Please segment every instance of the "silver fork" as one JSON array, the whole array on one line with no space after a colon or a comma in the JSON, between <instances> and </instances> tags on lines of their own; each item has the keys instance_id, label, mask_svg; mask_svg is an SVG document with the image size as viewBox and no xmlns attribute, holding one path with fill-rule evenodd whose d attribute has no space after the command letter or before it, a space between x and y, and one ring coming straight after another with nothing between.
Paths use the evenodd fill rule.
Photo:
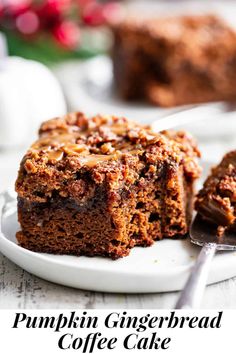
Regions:
<instances>
[{"instance_id":1,"label":"silver fork","mask_svg":"<svg viewBox=\"0 0 236 354\"><path fill-rule=\"evenodd\" d=\"M236 251L236 234L232 232L227 232L223 235L219 237L217 235L217 226L206 222L201 219L200 215L197 215L192 224L190 230L190 238L192 243L202 247L201 251L184 288L181 293L175 307L177 309L198 308L200 305L206 284L207 279L211 262L216 251Z\"/></svg>"}]
</instances>

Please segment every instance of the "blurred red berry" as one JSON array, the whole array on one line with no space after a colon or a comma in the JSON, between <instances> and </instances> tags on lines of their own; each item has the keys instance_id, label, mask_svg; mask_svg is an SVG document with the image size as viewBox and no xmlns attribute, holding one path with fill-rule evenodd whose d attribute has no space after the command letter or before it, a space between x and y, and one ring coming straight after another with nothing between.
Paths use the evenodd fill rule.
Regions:
<instances>
[{"instance_id":1,"label":"blurred red berry","mask_svg":"<svg viewBox=\"0 0 236 354\"><path fill-rule=\"evenodd\" d=\"M32 0L4 0L3 2L2 0L2 5L4 13L8 14L6 15L16 16L31 8L32 2Z\"/></svg>"},{"instance_id":2,"label":"blurred red berry","mask_svg":"<svg viewBox=\"0 0 236 354\"><path fill-rule=\"evenodd\" d=\"M114 23L120 20L123 15L122 8L122 6L117 2L109 2L104 4L96 2L95 0L79 0L79 5L81 1L82 1L82 19L85 24L91 26L97 26L102 25L106 23Z\"/></svg>"},{"instance_id":3,"label":"blurred red berry","mask_svg":"<svg viewBox=\"0 0 236 354\"><path fill-rule=\"evenodd\" d=\"M72 2L72 0L46 0L44 5L45 7L48 11L48 13L57 13L59 14L69 9L70 6Z\"/></svg>"},{"instance_id":4,"label":"blurred red berry","mask_svg":"<svg viewBox=\"0 0 236 354\"><path fill-rule=\"evenodd\" d=\"M77 3L79 7L83 8L89 4L91 3L95 3L97 1L95 0L77 0Z\"/></svg>"},{"instance_id":5,"label":"blurred red berry","mask_svg":"<svg viewBox=\"0 0 236 354\"><path fill-rule=\"evenodd\" d=\"M77 48L80 40L80 31L76 24L74 22L70 21L63 21L63 22L57 25L52 31L53 35L59 44L65 48L69 49L73 49Z\"/></svg>"},{"instance_id":6,"label":"blurred red berry","mask_svg":"<svg viewBox=\"0 0 236 354\"><path fill-rule=\"evenodd\" d=\"M73 0L44 0L41 4L39 3L36 9L37 13L40 18L40 21L43 28L45 28L49 29L53 27L60 22L65 16L66 11L70 9L70 6Z\"/></svg>"},{"instance_id":7,"label":"blurred red berry","mask_svg":"<svg viewBox=\"0 0 236 354\"><path fill-rule=\"evenodd\" d=\"M37 14L32 11L27 11L17 16L16 21L16 27L22 34L29 35L36 33L39 28L39 19L37 15Z\"/></svg>"},{"instance_id":8,"label":"blurred red berry","mask_svg":"<svg viewBox=\"0 0 236 354\"><path fill-rule=\"evenodd\" d=\"M103 24L104 22L103 9L103 5L100 4L94 1L90 2L82 9L82 19L85 24L91 26L98 26Z\"/></svg>"},{"instance_id":9,"label":"blurred red berry","mask_svg":"<svg viewBox=\"0 0 236 354\"><path fill-rule=\"evenodd\" d=\"M104 22L109 23L115 23L121 20L124 14L123 11L123 7L117 2L109 2L111 3L106 3L103 7L103 14Z\"/></svg>"}]
</instances>

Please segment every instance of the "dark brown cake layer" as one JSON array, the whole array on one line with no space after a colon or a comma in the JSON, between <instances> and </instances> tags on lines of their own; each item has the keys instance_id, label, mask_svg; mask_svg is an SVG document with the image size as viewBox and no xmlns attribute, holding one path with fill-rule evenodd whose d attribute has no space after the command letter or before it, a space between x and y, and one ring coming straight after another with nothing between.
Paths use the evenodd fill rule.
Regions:
<instances>
[{"instance_id":1,"label":"dark brown cake layer","mask_svg":"<svg viewBox=\"0 0 236 354\"><path fill-rule=\"evenodd\" d=\"M16 184L16 190L18 194L18 217L22 230L16 235L20 245L34 251L64 254L109 256L114 259L128 254L130 249L136 245L149 246L154 240L166 237L181 237L187 234L191 212L194 180L200 175L197 160L199 153L195 143L191 136L183 132L163 132L157 135L148 128L122 118L107 116L96 116L90 119L80 113L73 113L65 117L48 121L41 126L39 140L34 143L23 158Z\"/></svg>"},{"instance_id":2,"label":"dark brown cake layer","mask_svg":"<svg viewBox=\"0 0 236 354\"><path fill-rule=\"evenodd\" d=\"M114 67L114 75L117 89L122 97L126 99L144 99L161 106L168 106L222 100L232 101L236 99L235 81L236 77L236 34L225 22L213 15L205 16L187 16L157 19L128 19L113 27L114 37L114 43L112 55Z\"/></svg>"},{"instance_id":3,"label":"dark brown cake layer","mask_svg":"<svg viewBox=\"0 0 236 354\"><path fill-rule=\"evenodd\" d=\"M202 189L199 192L196 199L195 206L196 210L201 214L204 219L214 224L228 228L235 228L236 224L236 212L235 208L236 202L236 151L233 151L226 154L223 158L220 164L213 168L210 175L205 182Z\"/></svg>"}]
</instances>

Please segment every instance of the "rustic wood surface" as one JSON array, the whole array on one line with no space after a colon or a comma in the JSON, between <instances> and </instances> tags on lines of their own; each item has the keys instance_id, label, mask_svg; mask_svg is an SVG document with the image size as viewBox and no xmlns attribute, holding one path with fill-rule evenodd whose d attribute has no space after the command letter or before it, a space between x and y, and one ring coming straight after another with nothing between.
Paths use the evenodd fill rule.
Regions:
<instances>
[{"instance_id":1,"label":"rustic wood surface","mask_svg":"<svg viewBox=\"0 0 236 354\"><path fill-rule=\"evenodd\" d=\"M50 308L57 309L63 309L78 308L83 309L124 308L129 309L138 308L136 309L148 308L152 309L173 308L178 296L178 292L155 294L134 295L122 294L113 294L84 291L54 284L43 280L26 272L17 266L0 254L0 308L15 309L33 309L31 308L44 309ZM218 308L236 308L236 277L207 287L205 293L202 303L202 308L207 308L211 309Z\"/></svg>"}]
</instances>

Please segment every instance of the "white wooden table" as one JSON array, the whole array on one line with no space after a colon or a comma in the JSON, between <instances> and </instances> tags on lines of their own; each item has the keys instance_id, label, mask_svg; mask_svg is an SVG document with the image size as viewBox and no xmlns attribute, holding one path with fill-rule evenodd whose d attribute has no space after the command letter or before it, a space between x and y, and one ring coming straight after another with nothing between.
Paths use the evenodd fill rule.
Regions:
<instances>
[{"instance_id":1,"label":"white wooden table","mask_svg":"<svg viewBox=\"0 0 236 354\"><path fill-rule=\"evenodd\" d=\"M154 308L158 309L165 308L173 308L178 296L177 292L157 294L134 295L97 293L69 288L50 283L28 273L11 262L0 253L0 309L9 308L39 308L43 309L50 308L131 308ZM207 287L202 304L202 308L236 308L236 276L235 278L212 285ZM0 189L1 191L11 185L12 187L14 181L20 158L24 152L19 150L8 152L0 152ZM205 156L219 158L222 153L236 146L236 139L227 139L227 141L205 143L201 145Z\"/></svg>"}]
</instances>

